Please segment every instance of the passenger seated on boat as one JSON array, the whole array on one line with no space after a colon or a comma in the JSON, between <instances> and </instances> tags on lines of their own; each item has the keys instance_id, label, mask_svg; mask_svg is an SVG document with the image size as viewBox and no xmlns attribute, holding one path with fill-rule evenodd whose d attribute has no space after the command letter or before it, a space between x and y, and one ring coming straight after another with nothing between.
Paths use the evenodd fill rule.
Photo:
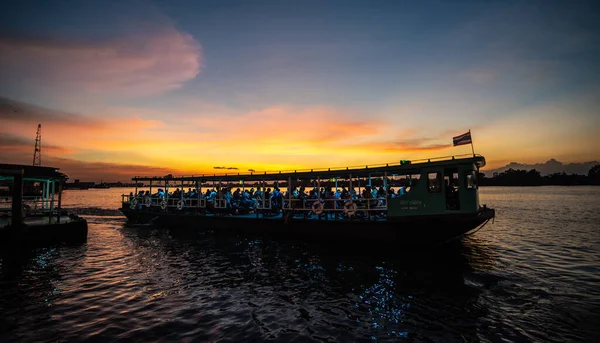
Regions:
<instances>
[{"instance_id":1,"label":"passenger seated on boat","mask_svg":"<svg viewBox=\"0 0 600 343\"><path fill-rule=\"evenodd\" d=\"M407 192L407 184L405 183L398 191L398 196L404 196Z\"/></svg>"},{"instance_id":2,"label":"passenger seated on boat","mask_svg":"<svg viewBox=\"0 0 600 343\"><path fill-rule=\"evenodd\" d=\"M223 191L225 192L224 197L226 201L226 205L228 210L231 211L233 207L233 196L230 188L227 188Z\"/></svg>"},{"instance_id":3,"label":"passenger seated on boat","mask_svg":"<svg viewBox=\"0 0 600 343\"><path fill-rule=\"evenodd\" d=\"M233 194L233 200L235 201L239 201L241 196L240 188L237 188L235 192Z\"/></svg>"},{"instance_id":4,"label":"passenger seated on boat","mask_svg":"<svg viewBox=\"0 0 600 343\"><path fill-rule=\"evenodd\" d=\"M333 190L330 189L330 190L326 192L324 199L325 199L324 206L324 208L326 216L333 215L336 213L332 210L335 210L336 206L335 199L336 199Z\"/></svg>"},{"instance_id":5,"label":"passenger seated on boat","mask_svg":"<svg viewBox=\"0 0 600 343\"><path fill-rule=\"evenodd\" d=\"M131 202L134 198L133 192L130 192L129 197L129 201Z\"/></svg>"},{"instance_id":6,"label":"passenger seated on boat","mask_svg":"<svg viewBox=\"0 0 600 343\"><path fill-rule=\"evenodd\" d=\"M272 209L273 209L275 213L278 213L280 208L281 208L283 199L283 196L281 192L278 187L275 187L271 196L272 205Z\"/></svg>"},{"instance_id":7,"label":"passenger seated on boat","mask_svg":"<svg viewBox=\"0 0 600 343\"><path fill-rule=\"evenodd\" d=\"M237 205L238 213L243 214L247 214L251 210L253 202L251 199L250 195L248 190L244 190L241 194L240 200L239 201Z\"/></svg>"},{"instance_id":8,"label":"passenger seated on boat","mask_svg":"<svg viewBox=\"0 0 600 343\"><path fill-rule=\"evenodd\" d=\"M393 191L395 190L390 188L388 193L388 197L391 198L395 198L396 196L395 192Z\"/></svg>"},{"instance_id":9,"label":"passenger seated on boat","mask_svg":"<svg viewBox=\"0 0 600 343\"><path fill-rule=\"evenodd\" d=\"M377 193L378 197L383 198L387 197L386 196L386 193L383 187L384 186L380 186Z\"/></svg>"},{"instance_id":10,"label":"passenger seated on boat","mask_svg":"<svg viewBox=\"0 0 600 343\"><path fill-rule=\"evenodd\" d=\"M375 191L371 189L371 186L367 186L365 189L365 191L363 193L363 198L365 201L365 206L367 206L367 205L371 208L375 207L377 206L377 202L376 200L372 200L376 197L373 195L373 191Z\"/></svg>"},{"instance_id":11,"label":"passenger seated on boat","mask_svg":"<svg viewBox=\"0 0 600 343\"><path fill-rule=\"evenodd\" d=\"M158 197L162 199L163 198L165 197L165 194L163 189L161 188L159 188L158 191L157 196L158 194Z\"/></svg>"}]
</instances>

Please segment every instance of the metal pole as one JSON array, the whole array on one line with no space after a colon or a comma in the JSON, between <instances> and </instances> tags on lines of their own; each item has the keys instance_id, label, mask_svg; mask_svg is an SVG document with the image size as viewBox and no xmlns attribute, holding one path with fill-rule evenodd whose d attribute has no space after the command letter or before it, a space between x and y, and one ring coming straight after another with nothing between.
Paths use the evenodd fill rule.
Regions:
<instances>
[{"instance_id":1,"label":"metal pole","mask_svg":"<svg viewBox=\"0 0 600 343\"><path fill-rule=\"evenodd\" d=\"M469 130L469 134L471 138L471 144L473 156L475 157L474 149L473 144L473 140L470 129Z\"/></svg>"},{"instance_id":2,"label":"metal pole","mask_svg":"<svg viewBox=\"0 0 600 343\"><path fill-rule=\"evenodd\" d=\"M52 186L52 193L50 205L50 211L53 211L54 209L54 202L55 188L55 181L53 180L51 184Z\"/></svg>"},{"instance_id":3,"label":"metal pole","mask_svg":"<svg viewBox=\"0 0 600 343\"><path fill-rule=\"evenodd\" d=\"M58 195L58 206L57 206L59 213L61 209L62 199L62 190L63 181L65 181L61 179L59 184Z\"/></svg>"},{"instance_id":4,"label":"metal pole","mask_svg":"<svg viewBox=\"0 0 600 343\"><path fill-rule=\"evenodd\" d=\"M60 179L58 187L58 200L57 211L58 215L57 218L57 222L60 223L60 217L62 198L62 185L64 181L63 179Z\"/></svg>"},{"instance_id":5,"label":"metal pole","mask_svg":"<svg viewBox=\"0 0 600 343\"><path fill-rule=\"evenodd\" d=\"M11 229L12 227L13 232L19 231L23 225L22 217L23 185L23 172L21 169L21 173L17 175L14 175L13 180L12 208Z\"/></svg>"}]
</instances>

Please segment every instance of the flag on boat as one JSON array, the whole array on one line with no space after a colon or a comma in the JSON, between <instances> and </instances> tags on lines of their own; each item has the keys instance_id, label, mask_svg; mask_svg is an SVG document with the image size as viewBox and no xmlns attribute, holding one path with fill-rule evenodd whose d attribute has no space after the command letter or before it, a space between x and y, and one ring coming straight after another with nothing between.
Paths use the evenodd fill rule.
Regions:
<instances>
[{"instance_id":1,"label":"flag on boat","mask_svg":"<svg viewBox=\"0 0 600 343\"><path fill-rule=\"evenodd\" d=\"M463 134L455 137L453 137L453 145L456 146L460 145L471 144L472 143L470 130L469 132Z\"/></svg>"}]
</instances>

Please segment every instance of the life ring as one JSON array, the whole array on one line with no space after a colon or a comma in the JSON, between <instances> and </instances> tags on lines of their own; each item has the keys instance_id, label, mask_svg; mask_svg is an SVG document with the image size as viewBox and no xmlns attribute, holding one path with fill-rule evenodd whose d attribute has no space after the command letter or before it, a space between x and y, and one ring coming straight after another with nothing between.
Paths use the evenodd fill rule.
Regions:
<instances>
[{"instance_id":1,"label":"life ring","mask_svg":"<svg viewBox=\"0 0 600 343\"><path fill-rule=\"evenodd\" d=\"M357 209L357 205L352 201L347 201L344 205L344 213L348 215L348 216L352 216L355 214Z\"/></svg>"},{"instance_id":2,"label":"life ring","mask_svg":"<svg viewBox=\"0 0 600 343\"><path fill-rule=\"evenodd\" d=\"M146 207L150 207L152 203L152 199L149 197L148 196L145 200L145 205Z\"/></svg>"},{"instance_id":3,"label":"life ring","mask_svg":"<svg viewBox=\"0 0 600 343\"><path fill-rule=\"evenodd\" d=\"M322 213L324 208L323 203L322 203L319 201L314 201L312 205L312 212L318 215Z\"/></svg>"},{"instance_id":4,"label":"life ring","mask_svg":"<svg viewBox=\"0 0 600 343\"><path fill-rule=\"evenodd\" d=\"M184 206L184 204L183 200L179 200L177 203L177 208L178 210L182 210Z\"/></svg>"},{"instance_id":5,"label":"life ring","mask_svg":"<svg viewBox=\"0 0 600 343\"><path fill-rule=\"evenodd\" d=\"M136 198L133 198L130 202L130 209L135 209L137 205L138 202Z\"/></svg>"},{"instance_id":6,"label":"life ring","mask_svg":"<svg viewBox=\"0 0 600 343\"><path fill-rule=\"evenodd\" d=\"M162 200L160 204L160 206L162 210L166 210L167 208L167 202L164 200Z\"/></svg>"}]
</instances>

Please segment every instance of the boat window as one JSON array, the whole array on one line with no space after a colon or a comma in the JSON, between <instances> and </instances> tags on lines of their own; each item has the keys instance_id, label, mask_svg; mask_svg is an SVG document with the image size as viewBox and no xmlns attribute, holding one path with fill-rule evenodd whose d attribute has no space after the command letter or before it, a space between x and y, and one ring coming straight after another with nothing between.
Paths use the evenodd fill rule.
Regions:
<instances>
[{"instance_id":1,"label":"boat window","mask_svg":"<svg viewBox=\"0 0 600 343\"><path fill-rule=\"evenodd\" d=\"M468 189L477 189L476 171L467 171L465 174L465 187Z\"/></svg>"},{"instance_id":2,"label":"boat window","mask_svg":"<svg viewBox=\"0 0 600 343\"><path fill-rule=\"evenodd\" d=\"M440 192L441 190L441 173L437 172L433 172L435 173L428 173L428 188L430 192Z\"/></svg>"}]
</instances>

